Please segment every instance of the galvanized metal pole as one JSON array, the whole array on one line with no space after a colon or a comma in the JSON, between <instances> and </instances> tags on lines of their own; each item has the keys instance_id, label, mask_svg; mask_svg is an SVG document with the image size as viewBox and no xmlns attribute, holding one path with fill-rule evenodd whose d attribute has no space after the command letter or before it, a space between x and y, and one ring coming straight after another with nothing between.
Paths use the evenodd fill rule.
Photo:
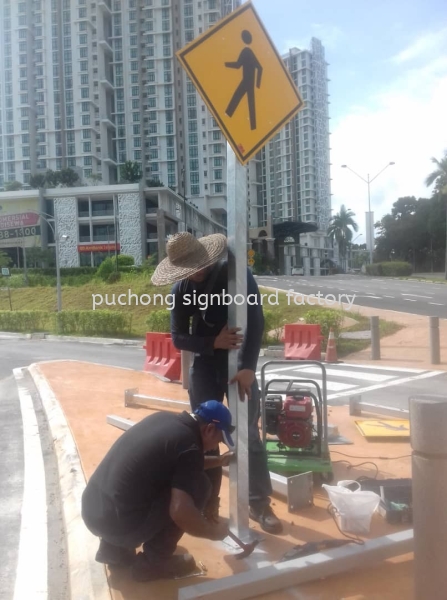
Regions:
<instances>
[{"instance_id":1,"label":"galvanized metal pole","mask_svg":"<svg viewBox=\"0 0 447 600\"><path fill-rule=\"evenodd\" d=\"M440 364L440 340L439 321L439 317L429 317L430 321L430 356L431 364L436 365Z\"/></svg>"},{"instance_id":2,"label":"galvanized metal pole","mask_svg":"<svg viewBox=\"0 0 447 600\"><path fill-rule=\"evenodd\" d=\"M191 361L191 352L182 350L181 353L181 369L182 389L189 389L189 372Z\"/></svg>"},{"instance_id":3,"label":"galvanized metal pole","mask_svg":"<svg viewBox=\"0 0 447 600\"><path fill-rule=\"evenodd\" d=\"M380 351L380 338L379 321L379 317L375 316L370 317L371 343L371 360L380 360L381 356Z\"/></svg>"},{"instance_id":4,"label":"galvanized metal pole","mask_svg":"<svg viewBox=\"0 0 447 600\"><path fill-rule=\"evenodd\" d=\"M431 396L416 396L409 399L409 405L411 446L413 451L412 464L412 493L414 536L414 552L415 564L414 568L415 600L445 600L447 585L447 570L445 566L445 559L447 551L447 513L446 509L447 487L447 397Z\"/></svg>"},{"instance_id":5,"label":"galvanized metal pole","mask_svg":"<svg viewBox=\"0 0 447 600\"><path fill-rule=\"evenodd\" d=\"M247 305L246 301L247 287L247 261L246 257L247 229L247 204L246 175L245 168L237 161L234 151L227 143L227 163L228 251L228 291L232 300L228 307L228 327L240 327L244 333L247 325ZM229 388L229 403L232 416L236 428L237 460L231 463L229 468L230 482L230 527L239 538L249 537L249 530L248 503L249 499L248 478L248 402L246 398L243 402L239 399L238 384L231 384ZM228 372L230 381L238 371L238 350L233 350L228 352Z\"/></svg>"}]
</instances>

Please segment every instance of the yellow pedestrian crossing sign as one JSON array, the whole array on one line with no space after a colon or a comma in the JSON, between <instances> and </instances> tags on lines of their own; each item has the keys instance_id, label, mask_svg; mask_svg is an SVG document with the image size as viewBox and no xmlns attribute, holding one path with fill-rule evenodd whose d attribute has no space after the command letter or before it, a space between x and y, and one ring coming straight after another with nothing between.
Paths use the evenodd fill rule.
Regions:
<instances>
[{"instance_id":1,"label":"yellow pedestrian crossing sign","mask_svg":"<svg viewBox=\"0 0 447 600\"><path fill-rule=\"evenodd\" d=\"M251 2L249 0L179 51L177 57L220 127L241 163L245 164L283 127L290 121L304 105L301 97L283 61L274 46Z\"/></svg>"},{"instance_id":2,"label":"yellow pedestrian crossing sign","mask_svg":"<svg viewBox=\"0 0 447 600\"><path fill-rule=\"evenodd\" d=\"M249 258L253 258L255 255L255 251L253 249L249 249L247 253Z\"/></svg>"}]
</instances>

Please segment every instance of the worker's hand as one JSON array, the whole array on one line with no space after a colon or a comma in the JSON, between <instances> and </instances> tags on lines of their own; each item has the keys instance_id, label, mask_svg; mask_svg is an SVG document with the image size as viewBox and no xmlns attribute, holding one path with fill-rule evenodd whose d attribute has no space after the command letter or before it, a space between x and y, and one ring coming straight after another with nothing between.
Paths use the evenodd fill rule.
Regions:
<instances>
[{"instance_id":1,"label":"worker's hand","mask_svg":"<svg viewBox=\"0 0 447 600\"><path fill-rule=\"evenodd\" d=\"M251 387L254 381L255 377L255 372L251 370L247 369L242 369L230 380L230 384L237 382L239 391L240 400L244 401L246 394L249 400L251 399Z\"/></svg>"},{"instance_id":2,"label":"worker's hand","mask_svg":"<svg viewBox=\"0 0 447 600\"><path fill-rule=\"evenodd\" d=\"M228 536L229 532L229 528L228 523L220 522L209 527L209 539L216 541L222 541Z\"/></svg>"},{"instance_id":3,"label":"worker's hand","mask_svg":"<svg viewBox=\"0 0 447 600\"><path fill-rule=\"evenodd\" d=\"M226 324L214 340L214 349L223 349L230 350L239 349L241 344L243 340L243 335L237 333L242 329L237 327L229 328Z\"/></svg>"},{"instance_id":4,"label":"worker's hand","mask_svg":"<svg viewBox=\"0 0 447 600\"><path fill-rule=\"evenodd\" d=\"M235 457L235 453L231 451L229 451L219 456L221 463L221 465L222 467L227 466L230 464L231 460Z\"/></svg>"}]
</instances>

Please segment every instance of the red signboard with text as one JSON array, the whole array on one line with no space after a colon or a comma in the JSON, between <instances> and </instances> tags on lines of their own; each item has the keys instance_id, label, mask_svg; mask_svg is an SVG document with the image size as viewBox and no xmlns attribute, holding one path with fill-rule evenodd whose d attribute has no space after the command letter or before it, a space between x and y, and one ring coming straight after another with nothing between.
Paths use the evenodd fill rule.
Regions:
<instances>
[{"instance_id":1,"label":"red signboard with text","mask_svg":"<svg viewBox=\"0 0 447 600\"><path fill-rule=\"evenodd\" d=\"M106 252L111 251L115 252L115 250L120 250L120 244L88 244L84 245L78 245L78 252Z\"/></svg>"}]
</instances>

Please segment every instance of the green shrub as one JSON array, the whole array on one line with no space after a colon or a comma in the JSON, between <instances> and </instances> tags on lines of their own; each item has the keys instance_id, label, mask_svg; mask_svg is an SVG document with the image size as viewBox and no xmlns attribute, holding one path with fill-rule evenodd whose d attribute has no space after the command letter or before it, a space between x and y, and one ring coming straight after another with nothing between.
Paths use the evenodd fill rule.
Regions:
<instances>
[{"instance_id":1,"label":"green shrub","mask_svg":"<svg viewBox=\"0 0 447 600\"><path fill-rule=\"evenodd\" d=\"M264 329L262 341L262 345L268 345L269 343L278 344L280 340L282 332L281 329L284 325L284 320L280 311L279 310L263 309L264 319ZM272 331L276 331L271 335L268 333Z\"/></svg>"},{"instance_id":2,"label":"green shrub","mask_svg":"<svg viewBox=\"0 0 447 600\"><path fill-rule=\"evenodd\" d=\"M118 257L113 256L111 257L113 264L118 263L118 267L119 269L122 267L133 266L135 261L133 256L129 255L120 254L116 256Z\"/></svg>"},{"instance_id":3,"label":"green shrub","mask_svg":"<svg viewBox=\"0 0 447 600\"><path fill-rule=\"evenodd\" d=\"M307 312L304 316L306 324L316 324L320 325L321 333L324 339L321 343L326 345L328 338L331 327L333 329L336 339L339 335L343 321L344 315L342 311L326 309L316 310L315 309Z\"/></svg>"},{"instance_id":4,"label":"green shrub","mask_svg":"<svg viewBox=\"0 0 447 600\"><path fill-rule=\"evenodd\" d=\"M392 276L396 277L405 276L409 276L413 273L413 269L411 263L403 262L393 261L391 262L385 262L381 263L382 271L382 276Z\"/></svg>"},{"instance_id":5,"label":"green shrub","mask_svg":"<svg viewBox=\"0 0 447 600\"><path fill-rule=\"evenodd\" d=\"M382 268L381 263L372 263L374 264L370 264L366 265L366 274L372 276L381 276L382 274Z\"/></svg>"},{"instance_id":6,"label":"green shrub","mask_svg":"<svg viewBox=\"0 0 447 600\"><path fill-rule=\"evenodd\" d=\"M19 274L13 274L9 277L5 277L2 281L2 287L7 286L11 288L20 288L25 287L24 278L24 276Z\"/></svg>"},{"instance_id":7,"label":"green shrub","mask_svg":"<svg viewBox=\"0 0 447 600\"><path fill-rule=\"evenodd\" d=\"M52 328L54 314L46 311L0 311L0 330L4 331L19 332L30 332L41 331L48 327Z\"/></svg>"},{"instance_id":8,"label":"green shrub","mask_svg":"<svg viewBox=\"0 0 447 600\"><path fill-rule=\"evenodd\" d=\"M120 266L119 268L121 273L130 274L139 274L143 272L143 270L142 266L130 265L128 266Z\"/></svg>"},{"instance_id":9,"label":"green shrub","mask_svg":"<svg viewBox=\"0 0 447 600\"><path fill-rule=\"evenodd\" d=\"M97 271L96 267L81 266L83 267L61 267L60 270L61 277L68 276L85 275L89 275L93 277ZM43 275L56 276L56 270L54 266L50 268L28 268L27 270L29 274L36 274ZM23 275L24 270L23 268L15 268L11 270L11 275Z\"/></svg>"},{"instance_id":10,"label":"green shrub","mask_svg":"<svg viewBox=\"0 0 447 600\"><path fill-rule=\"evenodd\" d=\"M371 265L366 265L366 273L371 276L384 276L393 277L408 276L412 274L413 270L411 264L406 262L393 261L387 262L375 263Z\"/></svg>"},{"instance_id":11,"label":"green shrub","mask_svg":"<svg viewBox=\"0 0 447 600\"><path fill-rule=\"evenodd\" d=\"M149 315L146 320L146 324L149 332L171 333L170 324L171 311L164 309L151 311Z\"/></svg>"},{"instance_id":12,"label":"green shrub","mask_svg":"<svg viewBox=\"0 0 447 600\"><path fill-rule=\"evenodd\" d=\"M116 270L116 266L114 262L111 257L108 257L101 263L99 267L97 272L97 276L101 278L102 280L107 281L109 276Z\"/></svg>"},{"instance_id":13,"label":"green shrub","mask_svg":"<svg viewBox=\"0 0 447 600\"><path fill-rule=\"evenodd\" d=\"M131 332L131 315L123 312L103 310L85 311L62 311L56 314L56 318L57 330L59 334L79 334L89 336L101 335L105 336L118 335Z\"/></svg>"},{"instance_id":14,"label":"green shrub","mask_svg":"<svg viewBox=\"0 0 447 600\"><path fill-rule=\"evenodd\" d=\"M110 285L111 284L115 283L120 280L121 276L121 273L119 272L113 272L108 276L107 281Z\"/></svg>"}]
</instances>

